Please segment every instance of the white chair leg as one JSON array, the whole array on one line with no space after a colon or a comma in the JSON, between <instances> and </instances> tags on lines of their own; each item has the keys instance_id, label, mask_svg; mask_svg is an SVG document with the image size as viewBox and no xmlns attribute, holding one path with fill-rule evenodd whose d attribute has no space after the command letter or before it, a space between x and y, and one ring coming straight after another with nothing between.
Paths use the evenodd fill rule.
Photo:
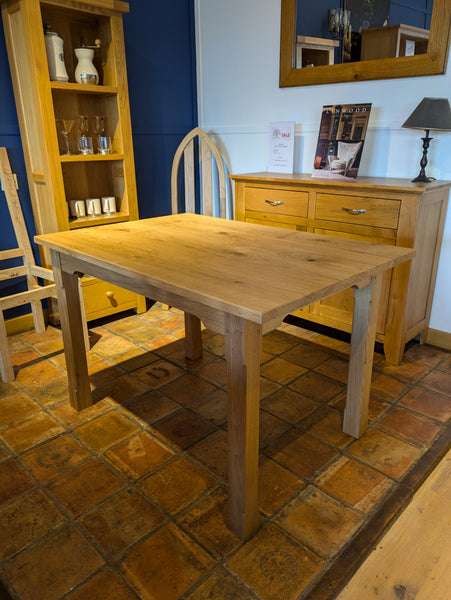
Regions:
<instances>
[{"instance_id":1,"label":"white chair leg","mask_svg":"<svg viewBox=\"0 0 451 600\"><path fill-rule=\"evenodd\" d=\"M2 310L0 310L0 369L2 380L6 383L14 380L14 370L12 364L8 343L6 328Z\"/></svg>"},{"instance_id":2,"label":"white chair leg","mask_svg":"<svg viewBox=\"0 0 451 600\"><path fill-rule=\"evenodd\" d=\"M37 333L41 333L45 331L46 327L43 313L41 301L30 302L32 313L35 330Z\"/></svg>"}]
</instances>

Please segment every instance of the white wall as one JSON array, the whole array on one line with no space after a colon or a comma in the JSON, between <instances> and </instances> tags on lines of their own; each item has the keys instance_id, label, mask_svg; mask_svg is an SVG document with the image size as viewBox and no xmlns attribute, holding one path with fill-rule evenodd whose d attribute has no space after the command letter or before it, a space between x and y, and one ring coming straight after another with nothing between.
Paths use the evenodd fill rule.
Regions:
<instances>
[{"instance_id":1,"label":"white wall","mask_svg":"<svg viewBox=\"0 0 451 600\"><path fill-rule=\"evenodd\" d=\"M414 178L418 173L422 149L421 131L402 129L401 125L424 96L450 98L451 84L451 66L448 62L447 74L438 76L279 89L280 0L196 0L197 54L199 125L213 137L220 147L233 174L266 170L268 123L274 121L296 121L295 172L311 172L322 106L326 104L372 102L372 110L359 175ZM434 298L430 328L451 333L451 209L448 209L447 219ZM436 133L429 149L427 174L438 179L451 180L451 133Z\"/></svg>"}]
</instances>

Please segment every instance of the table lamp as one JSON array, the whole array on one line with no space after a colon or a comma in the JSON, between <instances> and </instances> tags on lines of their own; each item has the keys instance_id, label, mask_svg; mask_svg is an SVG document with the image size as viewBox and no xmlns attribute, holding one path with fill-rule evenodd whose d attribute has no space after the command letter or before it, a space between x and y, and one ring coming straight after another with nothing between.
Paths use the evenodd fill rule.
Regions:
<instances>
[{"instance_id":1,"label":"table lamp","mask_svg":"<svg viewBox=\"0 0 451 600\"><path fill-rule=\"evenodd\" d=\"M451 110L448 98L435 98L425 97L415 109L402 126L406 128L423 129L426 131L426 136L422 138L423 142L423 154L420 163L420 173L412 182L429 182L432 180L426 176L425 169L427 162L427 153L430 142L433 138L429 136L429 131L432 130L446 131L451 130Z\"/></svg>"}]
</instances>

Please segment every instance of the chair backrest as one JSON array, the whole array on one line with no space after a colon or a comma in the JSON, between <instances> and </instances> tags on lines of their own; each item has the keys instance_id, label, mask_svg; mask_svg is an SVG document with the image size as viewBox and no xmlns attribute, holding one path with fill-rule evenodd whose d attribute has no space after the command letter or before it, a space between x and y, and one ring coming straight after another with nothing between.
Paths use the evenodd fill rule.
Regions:
<instances>
[{"instance_id":1,"label":"chair backrest","mask_svg":"<svg viewBox=\"0 0 451 600\"><path fill-rule=\"evenodd\" d=\"M172 214L179 213L178 184L178 172L182 155L184 160L185 212L196 212L195 190L196 174L196 165L200 165L201 183L201 213L210 216L215 216L215 204L213 194L214 187L213 182L212 155L216 163L218 177L219 217L226 218L226 180L224 166L220 152L209 136L197 126L186 135L180 144L174 156L171 174L171 186ZM198 160L195 162L195 138L198 138Z\"/></svg>"},{"instance_id":2,"label":"chair backrest","mask_svg":"<svg viewBox=\"0 0 451 600\"><path fill-rule=\"evenodd\" d=\"M0 268L0 281L14 280L26 277L28 290L0 297L0 374L4 382L14 381L15 375L8 346L7 333L3 311L30 303L36 332L41 332L45 330L45 323L41 300L50 297L56 298L56 288L54 284L43 286L38 286L38 277L53 282L53 274L51 270L39 266L35 264L34 258L21 206L17 192L15 176L12 172L6 148L0 146L0 175L18 247L0 250L0 264L11 259L21 259L22 265L6 268Z\"/></svg>"},{"instance_id":3,"label":"chair backrest","mask_svg":"<svg viewBox=\"0 0 451 600\"><path fill-rule=\"evenodd\" d=\"M353 143L338 141L338 157L343 160L349 163L349 166L351 166L357 155L363 143L362 141Z\"/></svg>"}]
</instances>

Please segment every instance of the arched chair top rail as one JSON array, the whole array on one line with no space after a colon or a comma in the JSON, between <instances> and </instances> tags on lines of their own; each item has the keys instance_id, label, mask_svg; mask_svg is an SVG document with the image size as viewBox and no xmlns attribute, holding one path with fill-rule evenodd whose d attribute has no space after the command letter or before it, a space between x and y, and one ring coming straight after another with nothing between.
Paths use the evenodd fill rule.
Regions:
<instances>
[{"instance_id":1,"label":"arched chair top rail","mask_svg":"<svg viewBox=\"0 0 451 600\"><path fill-rule=\"evenodd\" d=\"M184 158L185 192L185 211L195 213L195 171L194 150L194 138L199 137L199 159L202 163L202 213L210 216L214 216L212 169L211 155L213 155L217 166L219 183L219 209L221 218L226 218L226 179L224 165L220 152L210 137L197 126L185 136L178 147L173 160L171 175L171 186L172 214L178 213L178 187L177 182L179 165L183 155Z\"/></svg>"}]
</instances>

